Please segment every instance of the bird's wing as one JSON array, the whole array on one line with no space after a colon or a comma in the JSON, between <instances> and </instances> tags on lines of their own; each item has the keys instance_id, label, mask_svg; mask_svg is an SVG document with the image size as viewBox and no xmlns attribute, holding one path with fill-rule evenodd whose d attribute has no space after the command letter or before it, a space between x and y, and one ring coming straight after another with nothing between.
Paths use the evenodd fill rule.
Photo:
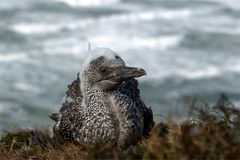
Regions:
<instances>
[{"instance_id":1,"label":"bird's wing","mask_svg":"<svg viewBox=\"0 0 240 160\"><path fill-rule=\"evenodd\" d=\"M80 87L80 85L79 72L77 75L77 79L75 79L72 83L68 85L68 90L66 91L66 95L64 100L60 108L59 113L55 113L49 116L50 118L56 122L56 123L53 128L54 134L55 136L59 135L64 138L64 140L72 141L74 137L74 133L73 126L77 124L74 123L78 122L78 128L80 124L81 126L81 107L80 107L82 99L82 95Z\"/></svg>"},{"instance_id":2,"label":"bird's wing","mask_svg":"<svg viewBox=\"0 0 240 160\"><path fill-rule=\"evenodd\" d=\"M59 122L61 115L59 114L62 114L66 112L68 112L79 106L80 106L82 99L82 95L80 87L80 81L79 74L78 72L77 77L72 83L68 85L68 90L65 92L66 94L60 108L59 113L54 113L51 115L49 117L56 122Z\"/></svg>"},{"instance_id":3,"label":"bird's wing","mask_svg":"<svg viewBox=\"0 0 240 160\"><path fill-rule=\"evenodd\" d=\"M80 104L82 100L82 95L80 87L80 85L81 81L80 83L79 72L77 75L77 79L75 79L72 83L68 85L68 90L66 91L66 95L64 100L60 109L60 113L65 112L65 110L68 110L72 108L73 107L77 106L77 104L81 105ZM76 105L73 105L74 104Z\"/></svg>"},{"instance_id":4,"label":"bird's wing","mask_svg":"<svg viewBox=\"0 0 240 160\"><path fill-rule=\"evenodd\" d=\"M119 85L119 89L121 93L126 95L130 98L131 98L133 102L135 102L137 108L143 113L144 119L144 123L143 136L149 136L149 134L154 124L153 117L153 115L151 107L147 107L143 101L140 97L140 90L138 88L138 81L136 79L132 79L127 81L125 81L120 87Z\"/></svg>"}]
</instances>

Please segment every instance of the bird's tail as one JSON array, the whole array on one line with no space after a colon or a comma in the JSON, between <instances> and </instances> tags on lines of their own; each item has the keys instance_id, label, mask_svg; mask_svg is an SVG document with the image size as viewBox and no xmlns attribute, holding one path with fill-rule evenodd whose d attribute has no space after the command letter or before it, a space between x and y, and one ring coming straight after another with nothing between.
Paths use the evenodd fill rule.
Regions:
<instances>
[{"instance_id":1,"label":"bird's tail","mask_svg":"<svg viewBox=\"0 0 240 160\"><path fill-rule=\"evenodd\" d=\"M59 122L61 118L61 114L55 113L52 114L48 116L54 121L57 122Z\"/></svg>"}]
</instances>

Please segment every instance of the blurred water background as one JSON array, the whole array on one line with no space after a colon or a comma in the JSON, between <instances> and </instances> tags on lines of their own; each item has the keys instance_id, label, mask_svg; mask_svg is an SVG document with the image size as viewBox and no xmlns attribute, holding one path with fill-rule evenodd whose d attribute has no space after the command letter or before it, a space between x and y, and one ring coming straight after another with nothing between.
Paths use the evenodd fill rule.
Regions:
<instances>
[{"instance_id":1,"label":"blurred water background","mask_svg":"<svg viewBox=\"0 0 240 160\"><path fill-rule=\"evenodd\" d=\"M23 0L19 1L13 0L0 0L0 130L17 123L23 127L34 127L44 125L51 125L49 114L57 111L66 90L67 84L74 80L85 56L83 52L87 50L87 43L91 41L92 47L109 47L118 52L128 65L145 68L149 76L140 78L141 95L148 105L152 106L155 114L160 113L166 116L170 113L175 119L181 119L186 115L188 106L194 97L204 100L211 104L215 103L220 93L226 93L235 104L240 104L240 29L240 4L238 0Z\"/></svg>"}]
</instances>

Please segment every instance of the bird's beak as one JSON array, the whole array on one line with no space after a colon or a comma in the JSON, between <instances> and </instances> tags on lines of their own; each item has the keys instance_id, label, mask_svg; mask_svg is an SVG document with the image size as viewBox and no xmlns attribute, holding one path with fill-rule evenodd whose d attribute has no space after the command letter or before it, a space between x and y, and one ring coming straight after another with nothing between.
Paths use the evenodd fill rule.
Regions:
<instances>
[{"instance_id":1,"label":"bird's beak","mask_svg":"<svg viewBox=\"0 0 240 160\"><path fill-rule=\"evenodd\" d=\"M116 82L122 82L126 80L132 79L138 77L142 77L140 76L146 75L146 73L144 69L140 68L129 67L123 66L119 66L121 67L116 67L113 69L112 70L106 78L111 81Z\"/></svg>"}]
</instances>

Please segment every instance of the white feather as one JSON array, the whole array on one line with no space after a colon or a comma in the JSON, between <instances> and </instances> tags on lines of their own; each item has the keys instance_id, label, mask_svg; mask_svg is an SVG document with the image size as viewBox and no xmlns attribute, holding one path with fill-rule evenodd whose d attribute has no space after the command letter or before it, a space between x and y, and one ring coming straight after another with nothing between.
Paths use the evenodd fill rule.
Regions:
<instances>
[{"instance_id":1,"label":"white feather","mask_svg":"<svg viewBox=\"0 0 240 160\"><path fill-rule=\"evenodd\" d=\"M87 55L87 56L84 61L82 67L80 74L80 79L81 79L83 71L87 69L89 66L90 62L102 56L107 59L109 60L113 60L117 58L114 57L117 55L115 52L108 48L96 48L92 50L90 50L86 53Z\"/></svg>"}]
</instances>

